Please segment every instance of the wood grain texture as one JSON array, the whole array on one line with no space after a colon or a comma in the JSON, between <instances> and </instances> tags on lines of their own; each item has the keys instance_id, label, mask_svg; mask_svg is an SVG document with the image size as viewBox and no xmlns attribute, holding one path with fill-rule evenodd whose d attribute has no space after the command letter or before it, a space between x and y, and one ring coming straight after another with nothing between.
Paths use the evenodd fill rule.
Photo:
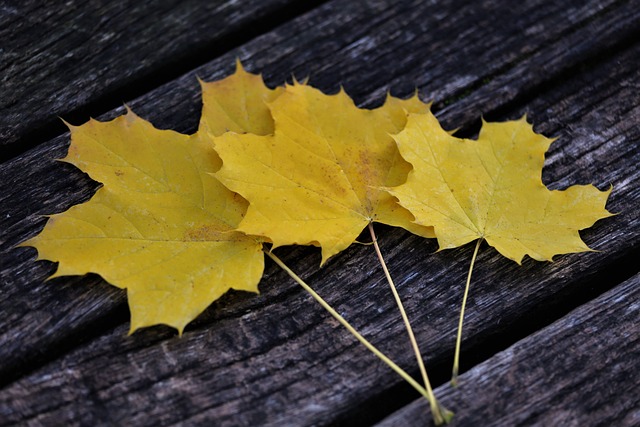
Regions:
<instances>
[{"instance_id":1,"label":"wood grain texture","mask_svg":"<svg viewBox=\"0 0 640 427\"><path fill-rule=\"evenodd\" d=\"M195 74L211 80L230 73L236 55L252 70L263 71L270 84L280 83L293 72L299 77L311 74L311 83L332 92L341 84L364 106L379 103L389 86L397 95L409 95L416 84L442 107L440 116L451 126L473 126L481 109L500 119L518 117L526 112L539 131L559 138L547 156L544 178L553 188L594 181L601 189L614 184L609 210L625 213L601 222L582 235L590 246L603 251L560 257L553 265L527 260L521 268L485 247L480 257L466 323L463 362L470 367L502 342L529 334L575 305L635 272L639 241L638 178L640 120L637 103L639 46L627 42L637 30L639 11L632 2L600 2L569 7L546 1L530 1L505 7L487 0L474 6L455 0L445 6L411 2L329 3L132 102L133 109L159 126L191 133L198 121L199 97ZM0 407L7 424L23 421L89 424L103 422L166 425L182 421L228 425L320 425L338 423L367 425L414 397L393 373L375 360L270 263L258 297L234 292L221 300L190 326L182 339L159 327L128 337L123 293L92 277L42 283L53 267L50 263L34 263L34 250L12 246L39 231L44 224L41 214L57 212L88 198L97 187L84 174L51 160L64 156L68 135L63 135L0 167L0 308L5 315L0 324L0 358L4 387L0 392ZM448 374L462 285L472 249L466 248L434 254L436 244L395 229L380 227L381 244L431 366L442 379ZM399 318L371 248L354 246L318 271L319 254L310 248L284 249L277 252L372 340L407 369L416 371ZM471 106L475 95L488 103ZM592 33L609 34L606 38L592 39ZM121 114L120 108L103 117Z\"/></svg>"},{"instance_id":2,"label":"wood grain texture","mask_svg":"<svg viewBox=\"0 0 640 427\"><path fill-rule=\"evenodd\" d=\"M488 359L460 377L460 385L456 390L447 384L438 388L435 393L441 397L443 404L456 408L456 415L452 426L527 426L538 425L589 426L602 425L635 426L640 424L640 396L637 392L640 376L637 362L640 358L640 336L637 330L637 323L640 316L640 275L636 275L613 289L573 311L561 319ZM376 427L399 427L424 426L424 416L429 406L421 401L416 401L379 423Z\"/></svg>"},{"instance_id":3,"label":"wood grain texture","mask_svg":"<svg viewBox=\"0 0 640 427\"><path fill-rule=\"evenodd\" d=\"M176 77L189 70L189 64L201 64L211 57L235 46L242 40L255 36L257 28L278 24L277 20L299 12L304 3L291 0L276 0L245 2L225 1L204 2L198 1L155 0L146 2L132 1L103 1L74 0L63 3L27 0L0 7L0 76L0 91L3 95L0 99L0 159L21 150L20 144L30 146L41 136L64 128L58 117L87 119L89 114L106 111L105 105L116 106L130 99L143 88L150 89L170 76Z\"/></svg>"}]
</instances>

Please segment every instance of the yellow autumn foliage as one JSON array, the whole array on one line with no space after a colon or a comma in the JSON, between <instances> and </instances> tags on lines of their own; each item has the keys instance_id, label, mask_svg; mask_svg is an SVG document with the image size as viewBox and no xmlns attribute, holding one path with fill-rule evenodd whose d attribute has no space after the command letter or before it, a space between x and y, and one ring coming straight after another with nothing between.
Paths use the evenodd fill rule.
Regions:
<instances>
[{"instance_id":1,"label":"yellow autumn foliage","mask_svg":"<svg viewBox=\"0 0 640 427\"><path fill-rule=\"evenodd\" d=\"M604 207L610 191L600 191L592 185L573 186L565 190L547 190L541 179L544 156L552 140L534 132L525 119L501 123L484 123L477 141L459 139L439 130L437 120L430 115L410 115L405 129L394 137L404 158L415 167L405 183L389 190L416 218L416 223L433 226L441 249L456 247L480 238L485 240L503 255L519 263L526 254L537 260L551 260L555 254L589 251L577 231L591 226L596 221L611 215Z\"/></svg>"},{"instance_id":2,"label":"yellow autumn foliage","mask_svg":"<svg viewBox=\"0 0 640 427\"><path fill-rule=\"evenodd\" d=\"M432 228L415 225L413 216L396 203L396 199L379 188L403 183L411 166L402 159L390 134L399 132L405 125L406 111L430 114L428 106L415 97L404 101L390 96L382 107L372 110L359 109L344 91L329 96L309 86L297 83L285 88L284 92L268 105L275 123L274 135L263 135L226 133L214 140L215 148L223 160L223 166L216 175L226 186L246 198L250 203L247 214L237 229L249 234L264 236L273 241L274 247L295 244L314 244L322 247L322 262L349 246L370 222L380 222L405 228L425 237L433 237Z\"/></svg>"}]
</instances>

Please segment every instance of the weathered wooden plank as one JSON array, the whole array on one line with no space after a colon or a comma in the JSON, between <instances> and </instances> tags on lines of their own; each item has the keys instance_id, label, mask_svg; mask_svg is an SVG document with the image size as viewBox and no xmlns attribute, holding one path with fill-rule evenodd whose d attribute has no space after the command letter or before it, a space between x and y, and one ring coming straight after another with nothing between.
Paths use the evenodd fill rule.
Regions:
<instances>
[{"instance_id":1,"label":"weathered wooden plank","mask_svg":"<svg viewBox=\"0 0 640 427\"><path fill-rule=\"evenodd\" d=\"M573 311L558 321L495 355L460 377L460 387L452 388L449 384L439 387L436 391L444 404L457 409L453 426L601 425L635 426L640 424L640 395L637 391L640 380L640 336L637 330L637 323L640 318L640 275L636 275L617 287ZM378 427L399 427L424 426L424 416L429 406L421 401L416 401L379 423Z\"/></svg>"},{"instance_id":2,"label":"weathered wooden plank","mask_svg":"<svg viewBox=\"0 0 640 427\"><path fill-rule=\"evenodd\" d=\"M42 140L63 132L64 128L59 118L87 120L90 114L102 113L157 86L285 21L291 17L315 6L317 2L286 0L253 1L249 2L221 1L212 2L163 0L144 2L131 1L123 2L74 0L61 3L26 0L4 5L0 10L0 91L3 95L0 99L0 161Z\"/></svg>"},{"instance_id":3,"label":"weathered wooden plank","mask_svg":"<svg viewBox=\"0 0 640 427\"><path fill-rule=\"evenodd\" d=\"M335 420L352 413L380 387L380 393L398 380L380 366L334 324L319 321L326 318L279 273L271 270L263 285L267 294L252 300L237 294L207 313L183 340L165 340L166 355L156 342L167 336L165 331L149 331L139 335L137 341L122 338L127 326L121 325L21 381L7 389L19 405L25 402L19 393L46 379L43 388L59 385L70 393L56 401L43 389L42 402L31 401L34 410L12 407L12 414L40 419L97 420L100 406L108 407L111 420L133 419L136 410L157 415L163 424L192 415L194 420L215 419L221 423L281 422L277 414L308 424L321 415L324 420ZM558 116L540 121L546 132L562 137L550 155L551 167L544 176L556 184L566 178L572 182L609 181L620 187L612 200L613 211L637 202L637 190L630 184L637 175L637 157L632 142L638 140L637 112L622 93L623 101L610 96L614 81L630 92L637 89L636 51L630 51L613 58L625 66L615 68L604 65L589 72L585 70L579 80L524 105L534 116L556 111ZM467 345L473 346L484 337L510 330L503 324L522 319L554 300L566 303L566 295L579 289L581 278L591 283L602 269L637 250L637 213L608 220L586 235L590 242L608 253L565 257L549 268L530 262L520 269L488 252L481 257L483 264L476 276L490 285L472 298L472 307L494 312L497 318L485 319L471 316ZM434 251L434 245L397 230L385 230L381 237L400 285L414 284L408 308L418 322L430 327L419 332L420 341L435 346L431 360L447 359L459 297L458 288L442 289L463 277L469 253L467 249L432 256L427 266L415 261L422 254ZM368 248L355 247L310 279L350 317L407 366L412 366L409 351L397 354L405 341L395 312ZM314 269L318 259L301 250L287 254L287 260L306 276ZM154 98L188 104L179 94L184 79L170 88L159 89ZM32 233L33 218L14 222L19 233ZM561 163L566 156L596 169L591 171ZM463 73L464 61L453 59L442 67ZM539 281L531 277L518 283L510 283L512 278L543 273L550 275ZM60 179L49 187L49 191L66 186L59 172L50 176ZM67 205L75 199L74 191L66 193L57 202ZM104 366L120 366L123 370L107 378ZM274 34L256 41L253 50L273 40ZM73 403L83 397L92 401L83 410ZM155 113L165 124L181 118ZM550 56L559 53L563 41L548 48ZM131 360L142 366L135 376L129 368ZM439 62L435 59L424 60L422 71ZM347 292L339 284L350 282L349 290L368 289L364 292ZM150 108L158 105L147 99L138 104ZM251 390L232 387L236 384L252 384ZM43 161L30 157L34 170ZM89 195L87 182L76 187ZM576 146L568 141L577 128ZM83 383L71 390L72 377ZM524 287L526 295L508 295ZM233 61L229 55L212 65ZM203 354L202 347L212 348L212 356ZM319 367L317 373L305 371L305 367ZM240 342L245 348L227 350ZM14 211L23 215L25 203ZM375 407L367 406L362 411L375 411ZM366 318L359 317L368 307ZM618 241L626 233L627 241ZM14 185L19 185L19 171ZM387 56L376 61L387 62ZM583 118L589 108L595 109Z\"/></svg>"}]
</instances>

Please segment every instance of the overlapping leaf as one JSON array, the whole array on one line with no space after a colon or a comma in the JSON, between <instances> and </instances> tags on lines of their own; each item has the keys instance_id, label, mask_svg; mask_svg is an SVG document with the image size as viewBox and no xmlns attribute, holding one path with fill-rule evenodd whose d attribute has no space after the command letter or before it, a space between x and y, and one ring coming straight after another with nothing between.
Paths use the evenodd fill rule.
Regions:
<instances>
[{"instance_id":1,"label":"overlapping leaf","mask_svg":"<svg viewBox=\"0 0 640 427\"><path fill-rule=\"evenodd\" d=\"M389 190L415 216L417 223L434 226L440 248L452 248L480 238L484 239L505 256L519 263L526 254L537 260L551 260L554 255L590 250L580 238L578 231L591 226L596 220L609 216L605 204L610 191L600 191L592 185L573 186L564 191L548 190L540 180L545 154L552 140L535 133L525 120L501 123L484 123L477 141L459 139L437 129L438 123L433 116L411 114L404 130L394 137L404 158L415 167L405 183Z\"/></svg>"},{"instance_id":2,"label":"overlapping leaf","mask_svg":"<svg viewBox=\"0 0 640 427\"><path fill-rule=\"evenodd\" d=\"M92 121L80 127L71 127L72 141L66 161L75 165L104 185L89 202L72 208L64 213L51 216L43 232L23 244L37 247L40 258L59 261L59 267L53 277L94 272L115 286L127 289L131 315L131 330L156 324L167 324L180 331L212 302L230 289L256 291L264 267L260 242L234 230L246 211L246 201L226 188L212 175L220 166L220 159L213 150L210 138L227 130L272 133L274 123L263 101L273 99L278 93L265 87L260 77L246 73L239 65L237 73L217 83L203 83L204 108L200 131L193 136L158 130L131 112L108 123Z\"/></svg>"},{"instance_id":3,"label":"overlapping leaf","mask_svg":"<svg viewBox=\"0 0 640 427\"><path fill-rule=\"evenodd\" d=\"M297 83L287 87L283 93L268 105L275 123L274 135L263 136L227 133L215 139L215 148L223 160L223 166L217 175L223 183L249 200L250 206L238 229L245 233L266 236L277 246L292 244L316 244L322 247L322 262L350 245L369 222L375 221L403 227L426 237L433 237L432 228L416 226L411 215L379 187L398 185L404 181L411 166L400 157L391 135L401 130L406 120L406 111L430 114L428 107L415 97L405 101L389 97L383 107L373 110L358 109L344 92L329 96L309 86Z\"/></svg>"},{"instance_id":4,"label":"overlapping leaf","mask_svg":"<svg viewBox=\"0 0 640 427\"><path fill-rule=\"evenodd\" d=\"M237 133L250 133L258 135L268 135L274 132L274 122L267 104L281 95L284 90L283 86L273 89L267 88L260 76L246 72L238 60L235 73L222 80L211 82L201 82L203 102L203 108L199 127L197 135L202 138L221 135L229 131Z\"/></svg>"}]
</instances>

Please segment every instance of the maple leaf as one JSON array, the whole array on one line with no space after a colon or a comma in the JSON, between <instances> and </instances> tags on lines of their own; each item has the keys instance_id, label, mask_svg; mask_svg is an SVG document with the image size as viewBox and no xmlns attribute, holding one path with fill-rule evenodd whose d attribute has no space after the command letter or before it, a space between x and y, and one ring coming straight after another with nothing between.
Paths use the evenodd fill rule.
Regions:
<instances>
[{"instance_id":1,"label":"maple leaf","mask_svg":"<svg viewBox=\"0 0 640 427\"><path fill-rule=\"evenodd\" d=\"M250 203L247 213L238 229L248 234L265 236L273 242L274 247L292 244L314 244L322 247L322 262L349 246L369 223L373 221L403 227L426 237L433 237L431 227L416 226L412 215L396 203L396 199L378 187L397 185L403 182L412 166L402 159L390 134L398 132L406 122L406 111L428 113L430 109L415 96L407 101L389 97L383 106L374 110L359 109L344 91L329 96L307 85L296 83L288 87L274 101L267 103L275 124L274 134L265 136L227 133L214 140L216 150L223 160L223 166L216 175L226 186L244 196Z\"/></svg>"},{"instance_id":2,"label":"maple leaf","mask_svg":"<svg viewBox=\"0 0 640 427\"><path fill-rule=\"evenodd\" d=\"M520 264L525 254L539 261L551 261L554 255L586 251L590 250L580 237L579 230L589 227L598 220L611 215L604 207L611 190L601 191L591 185L577 185L561 191L547 189L541 179L544 156L552 140L535 133L524 116L521 120L501 123L484 123L477 141L457 139L443 131L434 116L410 114L405 129L394 136L402 156L414 166L405 183L388 190L412 213L419 224L433 226L441 249L452 248L477 240L466 283L460 316L453 367L452 384L457 384L463 318L473 267L480 244L484 240L506 257Z\"/></svg>"},{"instance_id":3,"label":"maple leaf","mask_svg":"<svg viewBox=\"0 0 640 427\"><path fill-rule=\"evenodd\" d=\"M506 257L520 263L525 254L537 260L552 260L553 255L590 250L580 238L578 230L590 227L597 220L611 215L604 207L610 191L600 191L592 185L573 186L565 190L548 190L542 182L541 177L544 155L552 140L535 133L524 117L518 121L495 123L484 122L477 141L458 139L439 129L435 117L427 115L410 115L406 128L394 137L404 158L415 167L405 183L389 190L403 206L412 212L419 224L434 226L440 249L458 247L481 237Z\"/></svg>"},{"instance_id":4,"label":"maple leaf","mask_svg":"<svg viewBox=\"0 0 640 427\"><path fill-rule=\"evenodd\" d=\"M203 108L198 133L201 137L218 136L228 131L239 133L250 133L258 135L265 135L272 134L274 130L273 118L266 104L276 99L284 90L283 86L271 89L265 86L261 76L246 72L238 59L235 73L221 80L212 82L204 82L200 81L202 90Z\"/></svg>"},{"instance_id":5,"label":"maple leaf","mask_svg":"<svg viewBox=\"0 0 640 427\"><path fill-rule=\"evenodd\" d=\"M58 271L51 277L98 273L108 282L120 288L126 288L131 312L131 333L139 328L159 324L171 325L181 333L187 324L229 289L257 292L257 285L262 275L264 259L260 242L234 230L246 210L246 201L226 188L212 175L217 157L208 142L167 130L159 130L130 111L125 115L105 123L92 120L80 127L71 127L71 143L68 155L63 160L75 165L105 185L86 203L75 206L63 213L51 216L43 232L22 244L36 247L40 258L59 262Z\"/></svg>"},{"instance_id":6,"label":"maple leaf","mask_svg":"<svg viewBox=\"0 0 640 427\"><path fill-rule=\"evenodd\" d=\"M331 97L309 86L296 82L268 104L274 123L274 134L265 136L228 133L213 139L216 150L223 160L223 165L216 175L226 186L244 196L251 203L238 229L248 234L263 236L271 241L274 247L292 244L313 244L322 247L322 263L351 244L365 227L369 227L374 246L405 324L424 380L425 388L420 391L429 400L436 425L448 420L452 414L439 404L433 394L416 340L398 294L379 249L371 222L379 222L402 227L425 237L433 237L433 229L415 224L413 216L380 187L403 183L411 167L401 156L390 134L398 132L406 124L406 111L430 114L428 105L421 102L416 95L406 101L389 96L383 106L374 110L359 109L343 90ZM355 336L355 331L334 314ZM370 347L382 360L383 355Z\"/></svg>"}]
</instances>

